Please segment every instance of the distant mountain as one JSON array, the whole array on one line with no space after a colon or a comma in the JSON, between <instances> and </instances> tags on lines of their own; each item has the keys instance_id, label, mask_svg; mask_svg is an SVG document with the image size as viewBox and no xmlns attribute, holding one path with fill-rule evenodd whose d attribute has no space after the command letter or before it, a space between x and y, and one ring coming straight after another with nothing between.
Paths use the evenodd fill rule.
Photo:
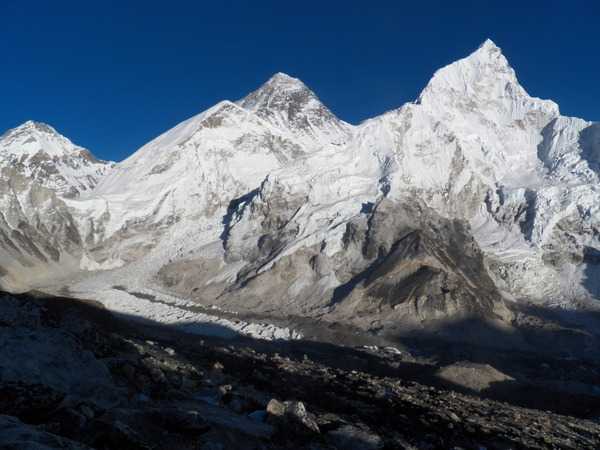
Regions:
<instances>
[{"instance_id":1,"label":"distant mountain","mask_svg":"<svg viewBox=\"0 0 600 450\"><path fill-rule=\"evenodd\" d=\"M75 145L50 126L40 122L28 121L20 126L10 130L0 137L0 169L9 168L22 175L33 180L42 186L47 187L66 197L73 198L94 188L102 177L109 171L113 163L97 160L87 149Z\"/></svg>"},{"instance_id":2,"label":"distant mountain","mask_svg":"<svg viewBox=\"0 0 600 450\"><path fill-rule=\"evenodd\" d=\"M600 209L598 169L600 165L600 131L598 124L561 116L557 104L529 96L499 48L489 39L471 55L437 71L416 101L354 126L339 120L300 80L278 73L257 90L238 102L224 101L168 131L113 167L97 160L48 128L30 123L8 133L1 140L0 155L17 166L18 176L3 182L4 223L0 222L0 285L6 289L68 289L101 299L117 284L130 290L151 289L201 304L281 319L292 316L340 322L378 333L391 334L440 326L449 320L473 317L503 325L514 319L513 305L523 303L594 309L600 294Z\"/></svg>"},{"instance_id":3,"label":"distant mountain","mask_svg":"<svg viewBox=\"0 0 600 450\"><path fill-rule=\"evenodd\" d=\"M70 273L78 267L82 254L82 241L71 211L65 202L90 192L112 168L114 163L98 160L87 150L74 144L47 124L29 121L20 126L10 130L0 137L0 274L6 287L16 289L40 279L52 278L56 274Z\"/></svg>"}]
</instances>

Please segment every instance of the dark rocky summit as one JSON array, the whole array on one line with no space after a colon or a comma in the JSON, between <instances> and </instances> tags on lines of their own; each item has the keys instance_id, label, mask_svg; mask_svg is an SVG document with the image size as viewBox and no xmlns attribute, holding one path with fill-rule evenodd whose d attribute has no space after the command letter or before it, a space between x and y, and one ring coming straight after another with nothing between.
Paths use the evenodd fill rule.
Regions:
<instances>
[{"instance_id":1,"label":"dark rocky summit","mask_svg":"<svg viewBox=\"0 0 600 450\"><path fill-rule=\"evenodd\" d=\"M372 348L346 348L342 353L337 345L312 342L272 342L243 339L229 340L203 339L161 325L132 323L92 302L30 294L4 295L0 298L0 449L269 449L282 448L339 449L472 448L476 449L543 448L597 448L600 444L600 423L591 419L600 409L600 403L575 404L585 398L557 393L553 409L572 414L571 416L517 406L520 397L488 390L490 385L519 382L492 367L465 362L440 368L405 352ZM599 369L591 364L578 369L597 374ZM438 373L438 383L426 374Z\"/></svg>"}]
</instances>

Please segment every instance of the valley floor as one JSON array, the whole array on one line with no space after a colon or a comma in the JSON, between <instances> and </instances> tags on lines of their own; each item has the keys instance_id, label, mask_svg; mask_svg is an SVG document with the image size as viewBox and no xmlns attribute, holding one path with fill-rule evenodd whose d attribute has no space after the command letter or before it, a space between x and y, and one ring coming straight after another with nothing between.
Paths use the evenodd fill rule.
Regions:
<instances>
[{"instance_id":1,"label":"valley floor","mask_svg":"<svg viewBox=\"0 0 600 450\"><path fill-rule=\"evenodd\" d=\"M236 449L300 448L321 449L467 448L597 448L600 444L600 424L593 418L600 408L593 398L543 389L536 391L544 410L516 406L534 401L516 375L538 368L559 377L591 382L599 368L583 361L528 360L532 355L501 353L493 355L495 367L478 359L478 351L411 342L399 349L370 346L355 348L303 340L260 340L242 336L227 339L214 332L211 338L185 332L171 324L134 320L122 313L111 313L95 302L30 294L16 296L5 294L0 304L0 449ZM447 358L434 357L434 350Z\"/></svg>"}]
</instances>

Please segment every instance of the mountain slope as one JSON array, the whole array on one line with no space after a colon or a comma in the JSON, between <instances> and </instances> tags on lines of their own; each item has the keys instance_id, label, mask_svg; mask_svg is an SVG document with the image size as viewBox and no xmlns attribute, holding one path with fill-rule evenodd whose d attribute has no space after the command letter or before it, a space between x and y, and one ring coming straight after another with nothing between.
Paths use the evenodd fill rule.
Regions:
<instances>
[{"instance_id":1,"label":"mountain slope","mask_svg":"<svg viewBox=\"0 0 600 450\"><path fill-rule=\"evenodd\" d=\"M538 156L544 144L544 130L560 118L557 106L552 102L531 98L520 85L502 53L491 41L486 41L478 50L468 57L438 71L416 102L361 124L355 131L353 141L343 152L315 154L291 168L273 174L256 197L256 208L244 207L239 220L240 236L237 241L248 246L245 259L249 266L259 266L259 271L268 271L280 257L288 256L302 247L317 246L319 254L327 259L329 287L315 292L314 280L306 282L313 289L305 298L319 297L346 280L345 268L353 268L353 258L342 244L344 224L363 216L368 223L372 219L365 205L377 205L384 196L401 210L406 199L425 204L431 221L439 223L448 219L461 222L484 255L484 262L502 296L509 299L562 302L597 298L598 290L589 280L596 266L592 257L598 245L595 229L598 218L597 188L585 178L577 180L578 186L566 186L555 179ZM288 211L277 212L285 224L283 229L277 221L274 229L265 229L266 215L251 216L258 210L273 211L267 206L284 204L280 196L287 197ZM256 257L261 242L276 242L278 247L269 246L266 261ZM323 162L330 160L332 170ZM436 239L446 241L441 233ZM290 266L299 267L295 260Z\"/></svg>"},{"instance_id":2,"label":"mountain slope","mask_svg":"<svg viewBox=\"0 0 600 450\"><path fill-rule=\"evenodd\" d=\"M94 244L95 255L88 256L103 265L111 258L115 261L132 262L159 246L155 251L159 259L171 259L219 239L229 208L256 188L269 173L285 167L330 144L316 139L322 135L331 136L336 132L340 136L349 132L349 126L333 119L322 123L322 128L317 127L319 117L327 110L305 86L294 80L291 89L287 80L282 83L282 75L276 75L248 98L238 104L224 101L173 128L141 148L129 158L117 165L90 196L69 204L78 211L77 216L86 241ZM302 95L298 100L295 133L271 118L263 118L260 107L249 99L284 97L301 85ZM299 118L312 121L309 130ZM167 229L169 237L163 241Z\"/></svg>"},{"instance_id":3,"label":"mountain slope","mask_svg":"<svg viewBox=\"0 0 600 450\"><path fill-rule=\"evenodd\" d=\"M78 228L66 203L70 199L77 198L93 190L99 182L113 168L113 163L98 160L87 150L74 144L47 124L29 121L5 133L0 139L0 271L3 277L3 285L8 288L19 290L39 281L54 277L58 274L71 273L78 267L82 252L82 243Z\"/></svg>"},{"instance_id":4,"label":"mountain slope","mask_svg":"<svg viewBox=\"0 0 600 450\"><path fill-rule=\"evenodd\" d=\"M67 287L90 295L109 286L166 291L207 306L217 304L230 310L273 317L304 316L345 323L378 333L434 327L445 321L475 317L503 325L513 320L511 301L593 308L600 293L600 249L598 179L600 147L597 124L561 116L555 103L529 96L499 48L489 39L470 55L437 71L417 100L353 127L334 116L300 80L278 73L257 90L236 103L224 101L159 136L112 169L95 187L76 198L61 198L40 216L43 223L64 209L69 224L52 225L61 248L67 246L67 234L80 236L68 252L76 263L59 279L36 281L47 288ZM31 226L36 220L29 205L18 220ZM4 285L12 270L9 266L2 281Z\"/></svg>"}]
</instances>

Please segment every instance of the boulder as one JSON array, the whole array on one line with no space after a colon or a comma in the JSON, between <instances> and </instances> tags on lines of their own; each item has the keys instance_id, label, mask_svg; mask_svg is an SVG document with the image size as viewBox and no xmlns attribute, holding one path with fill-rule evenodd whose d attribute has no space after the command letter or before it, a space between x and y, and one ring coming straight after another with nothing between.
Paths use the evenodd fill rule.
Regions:
<instances>
[{"instance_id":1,"label":"boulder","mask_svg":"<svg viewBox=\"0 0 600 450\"><path fill-rule=\"evenodd\" d=\"M281 402L273 398L267 406L266 410L269 417L272 422L281 429L291 428L298 432L320 433L320 430L314 418L306 409L304 403L297 401L289 401Z\"/></svg>"},{"instance_id":2,"label":"boulder","mask_svg":"<svg viewBox=\"0 0 600 450\"><path fill-rule=\"evenodd\" d=\"M347 450L378 450L383 448L383 441L378 435L374 434L369 430L365 428L360 428L353 425L345 425L337 429L327 433L327 440L333 444L337 448Z\"/></svg>"}]
</instances>

